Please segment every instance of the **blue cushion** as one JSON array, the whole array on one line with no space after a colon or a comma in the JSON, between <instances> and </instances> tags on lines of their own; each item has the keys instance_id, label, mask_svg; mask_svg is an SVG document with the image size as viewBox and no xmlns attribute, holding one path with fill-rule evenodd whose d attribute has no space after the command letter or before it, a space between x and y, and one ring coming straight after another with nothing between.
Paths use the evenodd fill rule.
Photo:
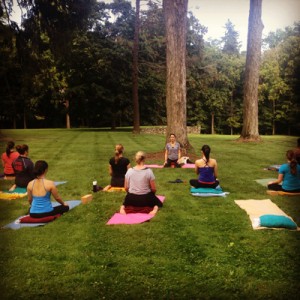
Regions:
<instances>
[{"instance_id":1,"label":"blue cushion","mask_svg":"<svg viewBox=\"0 0 300 300\"><path fill-rule=\"evenodd\" d=\"M207 193L222 194L223 192L224 191L220 188L216 189L212 188L196 188L192 187L190 190L191 193Z\"/></svg>"},{"instance_id":2,"label":"blue cushion","mask_svg":"<svg viewBox=\"0 0 300 300\"><path fill-rule=\"evenodd\" d=\"M297 224L292 220L288 217L279 215L275 215L268 214L260 216L260 226L264 227L279 228L297 229Z\"/></svg>"}]
</instances>

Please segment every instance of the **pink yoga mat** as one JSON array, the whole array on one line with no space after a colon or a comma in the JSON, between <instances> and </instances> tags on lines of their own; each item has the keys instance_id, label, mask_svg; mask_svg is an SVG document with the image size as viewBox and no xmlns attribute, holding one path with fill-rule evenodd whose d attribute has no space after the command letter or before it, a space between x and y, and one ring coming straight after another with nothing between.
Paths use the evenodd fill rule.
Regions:
<instances>
[{"instance_id":1,"label":"pink yoga mat","mask_svg":"<svg viewBox=\"0 0 300 300\"><path fill-rule=\"evenodd\" d=\"M195 168L195 164L185 164L180 168Z\"/></svg>"},{"instance_id":2,"label":"pink yoga mat","mask_svg":"<svg viewBox=\"0 0 300 300\"><path fill-rule=\"evenodd\" d=\"M154 215L153 215L142 213L128 214L124 215L119 213L115 213L111 218L106 224L107 225L126 224L139 224L148 221L154 217ZM157 195L157 196L161 202L164 202L165 198L165 196Z\"/></svg>"},{"instance_id":3,"label":"pink yoga mat","mask_svg":"<svg viewBox=\"0 0 300 300\"><path fill-rule=\"evenodd\" d=\"M145 165L145 167L152 168L163 168L163 165L151 164L147 165Z\"/></svg>"}]
</instances>

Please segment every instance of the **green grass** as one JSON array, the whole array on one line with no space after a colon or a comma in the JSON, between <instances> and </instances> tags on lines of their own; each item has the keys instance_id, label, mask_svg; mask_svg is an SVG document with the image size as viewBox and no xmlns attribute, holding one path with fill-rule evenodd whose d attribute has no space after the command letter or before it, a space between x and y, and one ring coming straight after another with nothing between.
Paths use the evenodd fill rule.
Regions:
<instances>
[{"instance_id":1,"label":"green grass","mask_svg":"<svg viewBox=\"0 0 300 300\"><path fill-rule=\"evenodd\" d=\"M266 230L254 231L245 212L233 202L238 199L270 199L294 219L300 226L300 197L267 196L265 188L256 183L254 179L276 177L276 172L263 170L267 165L285 163L285 152L296 145L296 138L284 136L262 136L262 143L236 143L237 136L190 135L189 139L197 154L204 142L212 147L212 156L218 160L221 185L224 190L231 193L225 198L203 198L190 196L188 184L169 184L169 180L181 179L187 181L195 176L193 169L153 169L156 177L158 193L166 196L164 207L150 222L137 225L106 226L106 222L119 208L124 197L123 193L96 193L91 203L79 206L54 222L42 227L0 231L0 251L1 299L300 299L300 236L299 232L284 230ZM136 151L143 150L149 153L161 151L164 146L165 137L161 135L134 135L126 130L114 132L94 129L46 130L2 130L2 153L8 137L19 143L28 143L32 160L45 159L49 164L48 178L57 181L68 180L67 184L59 186L60 193L65 200L78 199L91 191L93 179L103 186L109 183L108 162L116 143L124 144L127 157L132 161ZM28 210L27 198L10 201L0 201L0 226L9 223ZM7 187L8 183L1 180L0 189ZM146 161L150 163L163 163L158 160Z\"/></svg>"}]
</instances>

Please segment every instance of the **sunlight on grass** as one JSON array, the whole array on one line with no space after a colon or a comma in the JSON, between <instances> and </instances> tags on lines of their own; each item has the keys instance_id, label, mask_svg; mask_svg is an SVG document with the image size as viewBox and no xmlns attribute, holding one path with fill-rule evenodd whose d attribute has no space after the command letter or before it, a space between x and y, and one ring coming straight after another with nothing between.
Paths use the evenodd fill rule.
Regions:
<instances>
[{"instance_id":1,"label":"sunlight on grass","mask_svg":"<svg viewBox=\"0 0 300 300\"><path fill-rule=\"evenodd\" d=\"M254 231L246 214L233 201L239 199L271 199L300 225L300 197L267 196L265 188L256 183L256 179L276 177L276 172L263 170L269 165L285 163L285 151L296 146L296 138L284 136L263 136L261 143L236 143L238 136L200 135L193 134L188 137L198 157L203 144L209 144L212 149L212 156L218 160L220 182L224 191L231 192L226 198L202 198L189 195L189 179L197 177L193 169L153 169L157 183L157 194L167 196L164 206L151 221L143 224L127 226L107 226L106 222L119 209L124 197L124 193L109 193L99 192L93 195L93 201L86 205L80 205L54 222L42 227L16 230L1 230L0 263L2 299L153 299L299 299L300 256L299 251L300 237L298 232L283 230L276 231L268 230ZM58 188L64 200L77 199L91 192L93 180L97 180L99 185L104 186L109 183L108 164L116 143L122 143L125 147L125 155L133 162L134 153L142 149L148 154L162 152L164 148L165 136L148 134L134 135L128 130L112 132L108 130L86 129L66 130L62 129L44 130L2 130L2 153L7 139L12 139L17 143L27 143L31 149L29 155L32 160L45 159L49 164L48 178L57 181L68 181ZM1 216L0 221L2 226L27 213L29 206L26 199L0 201ZM2 179L0 189L5 189L10 185ZM168 182L180 178L185 183L176 184ZM156 158L146 163L163 163Z\"/></svg>"}]
</instances>

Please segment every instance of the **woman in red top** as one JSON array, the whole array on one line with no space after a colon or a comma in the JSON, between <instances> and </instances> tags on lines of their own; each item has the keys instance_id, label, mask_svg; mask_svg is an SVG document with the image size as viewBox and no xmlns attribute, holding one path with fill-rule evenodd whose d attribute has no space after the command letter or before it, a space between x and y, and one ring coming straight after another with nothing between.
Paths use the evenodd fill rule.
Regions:
<instances>
[{"instance_id":1,"label":"woman in red top","mask_svg":"<svg viewBox=\"0 0 300 300\"><path fill-rule=\"evenodd\" d=\"M4 176L7 177L13 177L16 175L12 166L12 162L17 158L19 157L19 153L18 152L14 150L15 144L13 141L9 141L7 144L6 151L1 155L2 165L4 169Z\"/></svg>"}]
</instances>

